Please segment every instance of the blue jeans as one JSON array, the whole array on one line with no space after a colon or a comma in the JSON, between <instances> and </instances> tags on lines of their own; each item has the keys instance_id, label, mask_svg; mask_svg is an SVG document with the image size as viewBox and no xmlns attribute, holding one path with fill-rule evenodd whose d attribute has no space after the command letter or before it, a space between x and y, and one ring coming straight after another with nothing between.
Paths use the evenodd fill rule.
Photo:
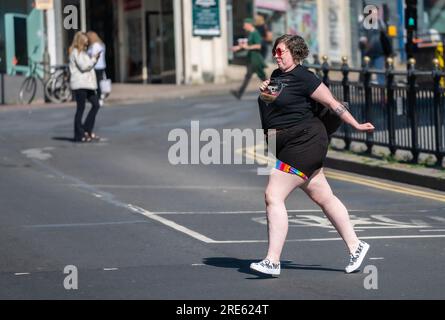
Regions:
<instances>
[{"instance_id":1,"label":"blue jeans","mask_svg":"<svg viewBox=\"0 0 445 320\"><path fill-rule=\"evenodd\" d=\"M375 57L371 58L370 64L370 68L381 70L384 70L385 68L385 56L378 56L380 57ZM377 77L377 83L380 85L384 85L385 83L385 75L383 74L378 74Z\"/></svg>"}]
</instances>

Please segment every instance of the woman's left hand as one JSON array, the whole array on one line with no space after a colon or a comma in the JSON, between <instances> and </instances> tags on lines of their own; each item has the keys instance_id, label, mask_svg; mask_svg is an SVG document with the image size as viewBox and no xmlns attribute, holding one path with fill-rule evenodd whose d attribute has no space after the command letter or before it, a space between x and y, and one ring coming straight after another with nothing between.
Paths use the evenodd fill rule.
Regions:
<instances>
[{"instance_id":1,"label":"woman's left hand","mask_svg":"<svg viewBox=\"0 0 445 320\"><path fill-rule=\"evenodd\" d=\"M362 132L373 132L375 128L372 124L368 122L369 123L359 124L355 129Z\"/></svg>"}]
</instances>

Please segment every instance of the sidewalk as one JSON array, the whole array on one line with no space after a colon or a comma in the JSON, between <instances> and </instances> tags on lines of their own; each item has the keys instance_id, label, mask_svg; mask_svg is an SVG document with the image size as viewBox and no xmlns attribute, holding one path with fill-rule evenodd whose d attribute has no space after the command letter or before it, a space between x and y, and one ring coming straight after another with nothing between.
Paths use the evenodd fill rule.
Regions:
<instances>
[{"instance_id":1,"label":"sidewalk","mask_svg":"<svg viewBox=\"0 0 445 320\"><path fill-rule=\"evenodd\" d=\"M331 149L328 153L326 167L390 180L445 191L445 168L429 168L422 165L393 162L387 161L377 156L365 156L361 154L348 151L338 151L338 149ZM239 87L244 73L244 68L240 67L232 73L235 77L225 84L176 85L159 85L127 84L117 83L113 84L112 93L105 103L105 107L112 105L122 105L140 103L151 103L157 101L177 99L181 99L189 97L220 95L230 95L230 90ZM75 107L75 103L71 102L62 104L45 104L41 101L35 104L23 106L13 105L0 106L0 111L5 110L54 108L67 107ZM257 92L260 81L255 75L249 85L246 92Z\"/></svg>"}]
</instances>

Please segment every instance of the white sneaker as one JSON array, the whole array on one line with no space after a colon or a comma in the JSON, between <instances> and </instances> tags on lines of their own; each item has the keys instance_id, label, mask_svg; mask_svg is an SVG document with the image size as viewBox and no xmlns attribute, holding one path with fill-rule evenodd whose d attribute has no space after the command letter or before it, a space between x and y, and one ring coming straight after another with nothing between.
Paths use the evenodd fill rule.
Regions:
<instances>
[{"instance_id":1,"label":"white sneaker","mask_svg":"<svg viewBox=\"0 0 445 320\"><path fill-rule=\"evenodd\" d=\"M99 103L100 107L102 107L104 103L104 100L103 99L99 99Z\"/></svg>"},{"instance_id":2,"label":"white sneaker","mask_svg":"<svg viewBox=\"0 0 445 320\"><path fill-rule=\"evenodd\" d=\"M363 261L370 247L370 245L364 241L360 241L359 245L355 252L352 254L350 254L350 260L348 265L345 269L346 273L350 273L358 269Z\"/></svg>"},{"instance_id":3,"label":"white sneaker","mask_svg":"<svg viewBox=\"0 0 445 320\"><path fill-rule=\"evenodd\" d=\"M265 259L257 263L251 263L250 268L251 269L261 273L276 276L280 275L280 263L274 264L276 263L272 263L267 259Z\"/></svg>"}]
</instances>

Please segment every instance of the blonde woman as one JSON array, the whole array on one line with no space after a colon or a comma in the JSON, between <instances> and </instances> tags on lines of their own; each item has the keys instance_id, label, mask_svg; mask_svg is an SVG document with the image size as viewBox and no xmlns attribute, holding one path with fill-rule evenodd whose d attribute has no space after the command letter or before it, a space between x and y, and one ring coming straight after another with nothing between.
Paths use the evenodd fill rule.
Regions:
<instances>
[{"instance_id":1,"label":"blonde woman","mask_svg":"<svg viewBox=\"0 0 445 320\"><path fill-rule=\"evenodd\" d=\"M96 74L94 68L100 56L100 52L91 57L87 54L88 38L84 32L77 32L74 37L71 47L69 49L69 66L71 75L70 84L76 100L77 106L74 123L74 140L77 142L89 142L98 137L93 132L96 116L100 106L96 92L97 88ZM82 125L83 114L85 109L86 99L93 105Z\"/></svg>"},{"instance_id":2,"label":"blonde woman","mask_svg":"<svg viewBox=\"0 0 445 320\"><path fill-rule=\"evenodd\" d=\"M87 35L89 42L88 54L92 57L100 53L100 56L96 65L95 66L95 70L97 82L97 91L99 99L99 102L102 107L103 101L105 99L105 95L101 92L100 81L106 78L106 66L105 53L106 49L105 45L97 33L93 31L88 31Z\"/></svg>"}]
</instances>

